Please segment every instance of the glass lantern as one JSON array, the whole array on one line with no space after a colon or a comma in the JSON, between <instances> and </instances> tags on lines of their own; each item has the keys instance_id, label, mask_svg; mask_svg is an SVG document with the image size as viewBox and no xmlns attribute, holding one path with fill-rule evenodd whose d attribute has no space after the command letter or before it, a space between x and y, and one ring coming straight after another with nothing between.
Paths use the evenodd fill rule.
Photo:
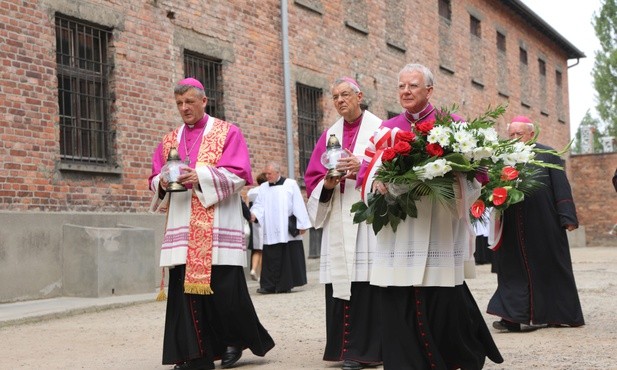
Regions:
<instances>
[{"instance_id":1,"label":"glass lantern","mask_svg":"<svg viewBox=\"0 0 617 370\"><path fill-rule=\"evenodd\" d=\"M339 160L339 159L348 157L349 156L346 151L342 148L340 143L335 134L331 134L327 142L326 150L321 157L321 162L328 170L326 177L340 177L346 174L345 172L337 170L336 166Z\"/></svg>"},{"instance_id":2,"label":"glass lantern","mask_svg":"<svg viewBox=\"0 0 617 370\"><path fill-rule=\"evenodd\" d=\"M171 148L166 163L161 170L161 174L166 181L169 181L165 191L170 192L178 192L187 191L187 188L182 184L178 182L178 178L181 173L181 169L187 165L181 161L179 154L176 148Z\"/></svg>"}]
</instances>

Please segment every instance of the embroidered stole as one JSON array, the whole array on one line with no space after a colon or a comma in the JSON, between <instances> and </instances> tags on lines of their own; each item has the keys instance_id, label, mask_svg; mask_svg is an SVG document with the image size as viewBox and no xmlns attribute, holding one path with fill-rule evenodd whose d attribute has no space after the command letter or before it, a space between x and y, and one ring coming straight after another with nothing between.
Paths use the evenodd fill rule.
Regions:
<instances>
[{"instance_id":1,"label":"embroidered stole","mask_svg":"<svg viewBox=\"0 0 617 370\"><path fill-rule=\"evenodd\" d=\"M184 289L184 294L200 294L204 295L213 294L211 287L212 253L215 205L204 208L193 189L190 204L190 210L188 250L186 256L186 267ZM214 166L221 158L225 141L230 127L229 123L215 118L212 129L207 132L202 138L198 154L196 166ZM176 129L163 138L163 149L165 162L171 148L178 146L178 134L180 129Z\"/></svg>"}]
</instances>

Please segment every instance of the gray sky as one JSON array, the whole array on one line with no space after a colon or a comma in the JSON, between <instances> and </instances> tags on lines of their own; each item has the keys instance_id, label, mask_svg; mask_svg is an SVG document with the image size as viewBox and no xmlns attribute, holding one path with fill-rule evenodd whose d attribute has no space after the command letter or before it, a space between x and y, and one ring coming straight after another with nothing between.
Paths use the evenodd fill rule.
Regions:
<instances>
[{"instance_id":1,"label":"gray sky","mask_svg":"<svg viewBox=\"0 0 617 370\"><path fill-rule=\"evenodd\" d=\"M596 93L593 84L593 78L591 74L594 65L595 53L600 47L591 22L594 12L598 14L601 6L601 0L522 0L522 2L538 15L577 48L585 54L586 58L581 59L579 64L568 69L569 97L570 109L571 137L575 134L580 122L588 109L595 116ZM575 64L577 60L570 60L569 65Z\"/></svg>"}]
</instances>

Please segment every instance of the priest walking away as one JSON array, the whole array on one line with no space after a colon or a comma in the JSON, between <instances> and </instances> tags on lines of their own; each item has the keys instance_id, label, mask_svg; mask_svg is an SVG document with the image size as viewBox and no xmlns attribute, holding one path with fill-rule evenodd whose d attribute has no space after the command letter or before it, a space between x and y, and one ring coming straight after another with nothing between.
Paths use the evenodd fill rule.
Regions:
<instances>
[{"instance_id":1,"label":"priest walking away","mask_svg":"<svg viewBox=\"0 0 617 370\"><path fill-rule=\"evenodd\" d=\"M183 124L165 135L153 154L149 185L154 194L151 210L166 212L167 218L161 254L160 265L169 268L169 282L164 334L162 364L175 365L174 369L197 370L215 368L214 361L221 359L221 368L233 367L240 358L244 349L249 348L256 356L263 356L274 347L274 341L259 321L248 291L243 269L246 265L246 247L244 241L240 191L245 184L250 184L252 180L248 148L239 127L205 114L207 99L202 83L193 78L185 78L174 87L175 102ZM187 191L167 192L168 182L162 170L172 149L177 152L185 164L177 181L186 187Z\"/></svg>"},{"instance_id":2,"label":"priest walking away","mask_svg":"<svg viewBox=\"0 0 617 370\"><path fill-rule=\"evenodd\" d=\"M489 302L487 312L502 319L493 323L494 328L503 331L520 332L529 331L548 326L555 327L569 326L574 327L585 325L573 272L568 240L566 232L578 228L578 220L569 182L563 170L541 167L537 180L543 183L541 187L525 197L524 201L511 206L504 212L503 221L502 244L493 256L497 275L497 289ZM514 118L508 127L508 133L511 139L517 139L527 142L535 136L535 126L528 117L519 116ZM556 155L542 153L536 157L541 161L563 166L563 161ZM543 149L552 149L537 142L536 147Z\"/></svg>"},{"instance_id":3,"label":"priest walking away","mask_svg":"<svg viewBox=\"0 0 617 370\"><path fill-rule=\"evenodd\" d=\"M307 281L305 256L302 236L311 225L304 201L299 186L295 180L283 177L280 173L280 165L274 161L266 166L265 171L267 182L261 184L251 210L251 219L262 227L263 235L262 267L260 281L260 288L256 291L261 294L282 293L288 293L295 287L305 285Z\"/></svg>"}]
</instances>

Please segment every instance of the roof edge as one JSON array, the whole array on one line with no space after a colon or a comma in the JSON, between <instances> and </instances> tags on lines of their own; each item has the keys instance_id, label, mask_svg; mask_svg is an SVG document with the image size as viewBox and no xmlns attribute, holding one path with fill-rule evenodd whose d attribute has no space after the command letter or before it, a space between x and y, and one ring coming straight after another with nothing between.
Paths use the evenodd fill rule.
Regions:
<instances>
[{"instance_id":1,"label":"roof edge","mask_svg":"<svg viewBox=\"0 0 617 370\"><path fill-rule=\"evenodd\" d=\"M555 42L566 51L569 59L585 58L587 56L575 46L527 6L521 0L501 0L502 3L509 7L526 20L537 29Z\"/></svg>"}]
</instances>

